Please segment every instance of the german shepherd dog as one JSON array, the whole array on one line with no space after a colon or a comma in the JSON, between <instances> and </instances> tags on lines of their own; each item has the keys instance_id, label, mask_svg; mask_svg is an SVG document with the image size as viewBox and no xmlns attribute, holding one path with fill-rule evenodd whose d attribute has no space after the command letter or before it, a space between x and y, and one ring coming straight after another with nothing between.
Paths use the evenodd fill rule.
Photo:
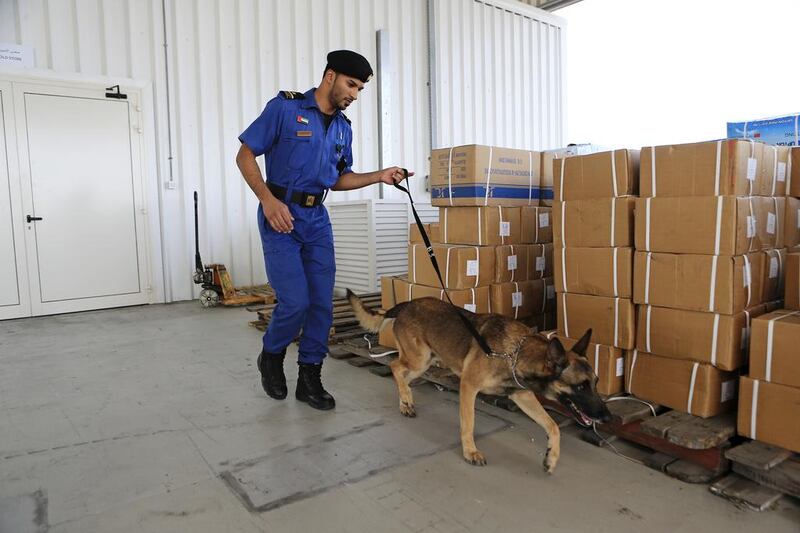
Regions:
<instances>
[{"instance_id":1,"label":"german shepherd dog","mask_svg":"<svg viewBox=\"0 0 800 533\"><path fill-rule=\"evenodd\" d=\"M548 446L543 465L548 474L554 472L560 453L560 429L538 400L536 394L559 402L568 408L578 422L589 427L593 421L607 422L612 416L595 389L597 378L585 356L591 333L589 329L569 352L555 337L549 341L537 335L521 322L496 314L475 314L434 298L424 298L402 303L381 314L367 308L355 294L348 290L347 297L362 327L374 334L392 321L400 356L390 364L399 392L399 410L406 417L416 417L410 382L425 372L436 360L460 377L460 432L463 456L470 464L484 466L486 461L474 442L474 406L478 392L509 397L532 419L547 431ZM456 313L460 313L470 321L497 355L490 357L485 354Z\"/></svg>"}]
</instances>

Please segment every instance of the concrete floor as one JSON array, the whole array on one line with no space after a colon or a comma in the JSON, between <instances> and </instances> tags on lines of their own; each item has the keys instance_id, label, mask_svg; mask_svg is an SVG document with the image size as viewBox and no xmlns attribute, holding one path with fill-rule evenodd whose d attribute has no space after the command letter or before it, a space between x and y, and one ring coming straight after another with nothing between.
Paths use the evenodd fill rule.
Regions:
<instances>
[{"instance_id":1,"label":"concrete floor","mask_svg":"<svg viewBox=\"0 0 800 533\"><path fill-rule=\"evenodd\" d=\"M759 514L740 510L708 492L707 487L685 484L564 434L560 464L552 477L541 470L545 433L524 417L481 404L478 429L489 433L476 440L490 463L484 469L465 464L458 450L456 395L425 385L415 388L419 418L411 420L398 415L394 383L340 361L328 361L322 376L337 400L336 412L320 413L291 399L279 402L264 397L254 364L261 334L246 324L254 316L243 309L203 310L194 302L0 322L0 532L151 532L428 531L654 531L799 531L800 504L784 497L775 510ZM276 482L307 484L306 489L262 512L251 512L230 486L230 478L253 482L254 466ZM326 483L274 478L285 463L305 473L319 471ZM363 469L371 457L387 457L393 467ZM343 467L320 460L325 453L345 457ZM294 365L287 365L292 383L296 374Z\"/></svg>"}]
</instances>

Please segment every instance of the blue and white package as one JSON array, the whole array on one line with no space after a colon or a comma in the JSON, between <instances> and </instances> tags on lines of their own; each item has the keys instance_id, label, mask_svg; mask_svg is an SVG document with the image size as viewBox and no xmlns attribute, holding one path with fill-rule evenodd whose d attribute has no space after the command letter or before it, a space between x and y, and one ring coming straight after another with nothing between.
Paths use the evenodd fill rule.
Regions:
<instances>
[{"instance_id":1,"label":"blue and white package","mask_svg":"<svg viewBox=\"0 0 800 533\"><path fill-rule=\"evenodd\" d=\"M772 145L783 146L798 146L799 120L800 115L795 114L791 115L742 122L727 122L727 138L748 138L758 140Z\"/></svg>"}]
</instances>

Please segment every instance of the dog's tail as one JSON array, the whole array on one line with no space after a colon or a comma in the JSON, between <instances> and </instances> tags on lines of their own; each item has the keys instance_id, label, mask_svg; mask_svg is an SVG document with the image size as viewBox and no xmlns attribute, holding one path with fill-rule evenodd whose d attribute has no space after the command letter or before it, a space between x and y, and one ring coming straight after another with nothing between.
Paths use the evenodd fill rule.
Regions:
<instances>
[{"instance_id":1,"label":"dog's tail","mask_svg":"<svg viewBox=\"0 0 800 533\"><path fill-rule=\"evenodd\" d=\"M362 300L349 289L347 289L347 298L354 311L356 317L363 328L372 333L376 333L380 330L385 319L384 315L380 314L365 306Z\"/></svg>"}]
</instances>

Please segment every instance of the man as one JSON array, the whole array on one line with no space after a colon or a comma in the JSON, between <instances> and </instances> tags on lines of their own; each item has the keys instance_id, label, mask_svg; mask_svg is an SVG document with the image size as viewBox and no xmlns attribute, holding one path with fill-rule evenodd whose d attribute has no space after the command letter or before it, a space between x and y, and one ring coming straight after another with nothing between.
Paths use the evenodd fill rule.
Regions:
<instances>
[{"instance_id":1,"label":"man","mask_svg":"<svg viewBox=\"0 0 800 533\"><path fill-rule=\"evenodd\" d=\"M322 203L327 189L352 190L376 183L396 184L403 180L402 168L397 167L361 174L352 172L352 131L350 122L342 112L356 99L373 73L368 61L361 55L346 49L329 53L321 85L304 93L284 91L268 102L262 114L238 137L242 144L237 156L237 164L244 178L260 201L257 217L268 278L275 292L278 303L263 339L263 348L257 361L264 390L271 398L284 399L288 393L283 366L286 347L300 334L296 398L317 409L328 410L335 407L335 399L321 386L321 367L328 350L327 341L333 318L332 302L335 270L332 230L328 214ZM256 162L256 156L265 155L266 183Z\"/></svg>"}]
</instances>

